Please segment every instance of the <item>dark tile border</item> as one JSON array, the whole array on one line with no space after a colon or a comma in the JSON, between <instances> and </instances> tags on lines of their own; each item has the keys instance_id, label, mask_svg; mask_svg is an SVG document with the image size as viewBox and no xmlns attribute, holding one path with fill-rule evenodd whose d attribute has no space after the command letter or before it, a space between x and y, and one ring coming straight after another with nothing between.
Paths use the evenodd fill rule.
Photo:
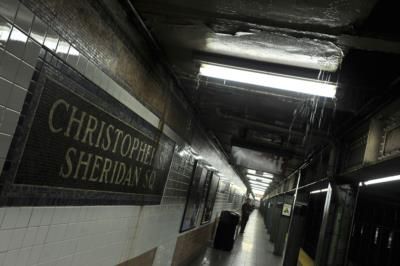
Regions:
<instances>
[{"instance_id":1,"label":"dark tile border","mask_svg":"<svg viewBox=\"0 0 400 266\"><path fill-rule=\"evenodd\" d=\"M0 206L62 206L71 205L75 206L84 205L158 205L161 201L162 195L152 195L112 192L39 186L19 184L14 184L14 179L18 166L20 160L24 151L25 143L27 139L27 133L31 127L39 101L44 82L47 77L51 77L64 84L67 84L69 89L82 95L89 100L95 101L97 105L128 124L132 124L138 129L155 138L161 138L174 144L174 142L117 100L66 64L56 56L43 47L40 54L26 99L2 174L0 177ZM168 178L168 173L166 179L165 185ZM173 156L171 156L170 166ZM85 90L80 89L84 86Z\"/></svg>"}]
</instances>

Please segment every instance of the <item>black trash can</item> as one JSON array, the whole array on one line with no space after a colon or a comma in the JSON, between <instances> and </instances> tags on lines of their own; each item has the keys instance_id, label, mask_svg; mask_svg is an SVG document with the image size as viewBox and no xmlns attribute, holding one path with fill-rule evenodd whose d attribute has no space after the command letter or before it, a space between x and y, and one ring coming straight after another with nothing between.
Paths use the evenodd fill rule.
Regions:
<instances>
[{"instance_id":1,"label":"black trash can","mask_svg":"<svg viewBox=\"0 0 400 266\"><path fill-rule=\"evenodd\" d=\"M214 248L222 250L228 251L232 250L237 230L237 226L240 220L240 216L238 213L230 211L222 211L221 214L216 233L214 240Z\"/></svg>"}]
</instances>

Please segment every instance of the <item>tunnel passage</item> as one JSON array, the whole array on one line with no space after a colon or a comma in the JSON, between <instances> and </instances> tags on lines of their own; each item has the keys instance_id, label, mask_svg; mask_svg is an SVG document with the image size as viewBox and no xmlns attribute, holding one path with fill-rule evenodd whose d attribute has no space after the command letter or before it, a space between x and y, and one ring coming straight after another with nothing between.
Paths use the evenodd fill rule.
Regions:
<instances>
[{"instance_id":1,"label":"tunnel passage","mask_svg":"<svg viewBox=\"0 0 400 266\"><path fill-rule=\"evenodd\" d=\"M399 235L398 231L399 133L399 79L400 39L395 2L387 0L296 1L226 0L187 1L133 0L40 1L30 0L0 0L0 265L182 265L231 263L256 265L398 265ZM232 236L232 252L223 254L212 246L224 211L242 213L242 205L250 198L253 211L244 234Z\"/></svg>"}]
</instances>

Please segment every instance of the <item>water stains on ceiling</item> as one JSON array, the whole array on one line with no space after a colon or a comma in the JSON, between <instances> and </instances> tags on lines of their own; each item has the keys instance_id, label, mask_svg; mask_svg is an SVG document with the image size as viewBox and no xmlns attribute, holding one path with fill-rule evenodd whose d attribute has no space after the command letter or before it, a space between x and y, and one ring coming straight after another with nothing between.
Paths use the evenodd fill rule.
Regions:
<instances>
[{"instance_id":1,"label":"water stains on ceiling","mask_svg":"<svg viewBox=\"0 0 400 266\"><path fill-rule=\"evenodd\" d=\"M216 136L216 140L230 158L231 163L244 174L247 168L264 168L253 164L265 158L279 164L281 168L277 177L286 176L302 162L310 152L329 143L355 120L361 119L364 113L383 101L383 92L389 93L394 79L400 75L400 70L391 66L400 60L400 36L398 32L399 16L394 11L393 1L385 0L217 0L194 1L162 0L138 0L133 3L157 42L166 55L183 91L193 106L209 132ZM284 74L337 82L339 86L335 99L320 98L297 93L276 91L233 82L202 77L198 75L200 62L209 60L225 64Z\"/></svg>"}]
</instances>

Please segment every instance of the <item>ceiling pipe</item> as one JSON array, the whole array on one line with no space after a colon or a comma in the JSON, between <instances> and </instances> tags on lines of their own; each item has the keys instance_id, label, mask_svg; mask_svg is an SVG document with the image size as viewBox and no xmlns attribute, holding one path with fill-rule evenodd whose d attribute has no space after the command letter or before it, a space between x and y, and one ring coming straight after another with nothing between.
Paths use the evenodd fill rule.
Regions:
<instances>
[{"instance_id":1,"label":"ceiling pipe","mask_svg":"<svg viewBox=\"0 0 400 266\"><path fill-rule=\"evenodd\" d=\"M249 125L251 125L269 130L269 131L278 132L289 135L295 136L301 138L303 138L305 134L304 132L293 130L289 130L289 128L280 127L280 126L273 125L258 121L248 119L235 116L224 113L219 109L221 108L216 108L216 113L219 117L223 119L230 120L242 123ZM325 142L332 142L330 136L323 132L311 132L311 136L319 139Z\"/></svg>"},{"instance_id":2,"label":"ceiling pipe","mask_svg":"<svg viewBox=\"0 0 400 266\"><path fill-rule=\"evenodd\" d=\"M257 150L263 152L270 152L277 155L288 158L294 157L303 159L305 155L303 150L295 149L286 147L282 145L272 144L270 143L260 142L245 140L237 138L232 138L231 142L232 146L236 146L244 148L248 148L253 150Z\"/></svg>"}]
</instances>

